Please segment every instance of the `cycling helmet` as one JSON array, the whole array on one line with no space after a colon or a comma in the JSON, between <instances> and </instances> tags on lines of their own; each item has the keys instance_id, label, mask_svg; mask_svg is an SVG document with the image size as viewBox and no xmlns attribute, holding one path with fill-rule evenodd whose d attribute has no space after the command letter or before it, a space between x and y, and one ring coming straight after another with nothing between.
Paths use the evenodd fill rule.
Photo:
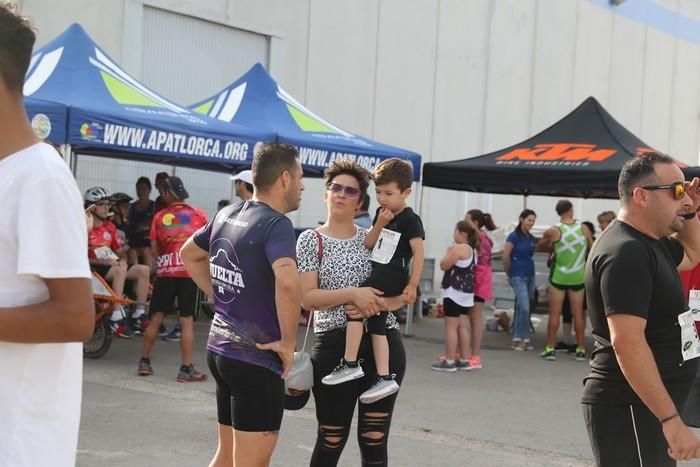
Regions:
<instances>
[{"instance_id":1,"label":"cycling helmet","mask_svg":"<svg viewBox=\"0 0 700 467\"><path fill-rule=\"evenodd\" d=\"M128 202L126 203L131 202L133 198L126 194L121 192L120 192L113 194L111 197L111 201L116 204L119 203Z\"/></svg>"},{"instance_id":2,"label":"cycling helmet","mask_svg":"<svg viewBox=\"0 0 700 467\"><path fill-rule=\"evenodd\" d=\"M85 201L91 203L95 203L101 200L110 198L111 194L109 191L102 187L97 186L88 189L85 193L84 196Z\"/></svg>"}]
</instances>

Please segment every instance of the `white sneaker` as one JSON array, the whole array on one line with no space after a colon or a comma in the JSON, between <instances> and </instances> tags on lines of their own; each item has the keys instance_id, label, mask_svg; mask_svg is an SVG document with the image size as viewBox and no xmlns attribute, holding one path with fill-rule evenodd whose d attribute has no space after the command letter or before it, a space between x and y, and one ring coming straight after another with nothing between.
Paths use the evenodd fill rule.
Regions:
<instances>
[{"instance_id":1,"label":"white sneaker","mask_svg":"<svg viewBox=\"0 0 700 467\"><path fill-rule=\"evenodd\" d=\"M341 362L330 374L322 378L322 383L328 385L335 385L361 378L365 375L359 363L356 367L349 367L343 359Z\"/></svg>"},{"instance_id":2,"label":"white sneaker","mask_svg":"<svg viewBox=\"0 0 700 467\"><path fill-rule=\"evenodd\" d=\"M361 394L359 398L361 403L368 404L375 402L395 393L399 391L400 387L393 378L393 374L391 379L386 379L379 377L372 387Z\"/></svg>"}]
</instances>

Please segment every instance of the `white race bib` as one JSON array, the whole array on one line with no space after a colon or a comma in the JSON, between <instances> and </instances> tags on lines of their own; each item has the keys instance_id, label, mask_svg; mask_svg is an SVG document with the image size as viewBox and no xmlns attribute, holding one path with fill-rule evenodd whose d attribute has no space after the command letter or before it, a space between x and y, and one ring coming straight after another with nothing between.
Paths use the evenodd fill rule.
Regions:
<instances>
[{"instance_id":1,"label":"white race bib","mask_svg":"<svg viewBox=\"0 0 700 467\"><path fill-rule=\"evenodd\" d=\"M377 241L372 251L371 260L380 264L388 264L393 256L397 248L401 235L399 232L397 232L383 228Z\"/></svg>"},{"instance_id":2,"label":"white race bib","mask_svg":"<svg viewBox=\"0 0 700 467\"><path fill-rule=\"evenodd\" d=\"M690 290L689 302L690 310L678 316L678 322L681 328L681 349L684 361L700 357L700 338L698 334L700 327L697 323L700 323L700 290Z\"/></svg>"},{"instance_id":3,"label":"white race bib","mask_svg":"<svg viewBox=\"0 0 700 467\"><path fill-rule=\"evenodd\" d=\"M96 258L99 259L115 260L119 260L119 256L114 253L111 248L106 246L102 246L93 250Z\"/></svg>"}]
</instances>

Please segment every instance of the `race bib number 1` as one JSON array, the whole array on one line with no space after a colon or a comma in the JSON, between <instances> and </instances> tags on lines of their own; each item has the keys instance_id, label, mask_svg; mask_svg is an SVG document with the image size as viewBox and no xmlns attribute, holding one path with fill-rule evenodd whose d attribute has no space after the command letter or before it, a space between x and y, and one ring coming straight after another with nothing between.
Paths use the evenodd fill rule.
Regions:
<instances>
[{"instance_id":1,"label":"race bib number 1","mask_svg":"<svg viewBox=\"0 0 700 467\"><path fill-rule=\"evenodd\" d=\"M690 310L678 316L678 322L681 328L681 348L684 361L700 357L700 290L690 290L689 303Z\"/></svg>"},{"instance_id":2,"label":"race bib number 1","mask_svg":"<svg viewBox=\"0 0 700 467\"><path fill-rule=\"evenodd\" d=\"M398 232L386 229L382 229L379 237L372 251L371 260L380 264L388 264L393 256L397 248L401 234Z\"/></svg>"},{"instance_id":3,"label":"race bib number 1","mask_svg":"<svg viewBox=\"0 0 700 467\"><path fill-rule=\"evenodd\" d=\"M98 259L119 260L119 256L114 253L110 248L106 246L102 246L95 249L94 250L95 257Z\"/></svg>"}]
</instances>

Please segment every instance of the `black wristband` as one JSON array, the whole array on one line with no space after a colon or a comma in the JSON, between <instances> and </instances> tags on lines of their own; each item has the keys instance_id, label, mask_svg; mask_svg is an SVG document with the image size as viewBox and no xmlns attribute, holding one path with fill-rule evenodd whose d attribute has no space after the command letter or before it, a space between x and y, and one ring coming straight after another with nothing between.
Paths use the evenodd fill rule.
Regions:
<instances>
[{"instance_id":1,"label":"black wristband","mask_svg":"<svg viewBox=\"0 0 700 467\"><path fill-rule=\"evenodd\" d=\"M667 422L677 417L679 417L679 412L676 411L673 415L667 417L659 420L662 425Z\"/></svg>"}]
</instances>

